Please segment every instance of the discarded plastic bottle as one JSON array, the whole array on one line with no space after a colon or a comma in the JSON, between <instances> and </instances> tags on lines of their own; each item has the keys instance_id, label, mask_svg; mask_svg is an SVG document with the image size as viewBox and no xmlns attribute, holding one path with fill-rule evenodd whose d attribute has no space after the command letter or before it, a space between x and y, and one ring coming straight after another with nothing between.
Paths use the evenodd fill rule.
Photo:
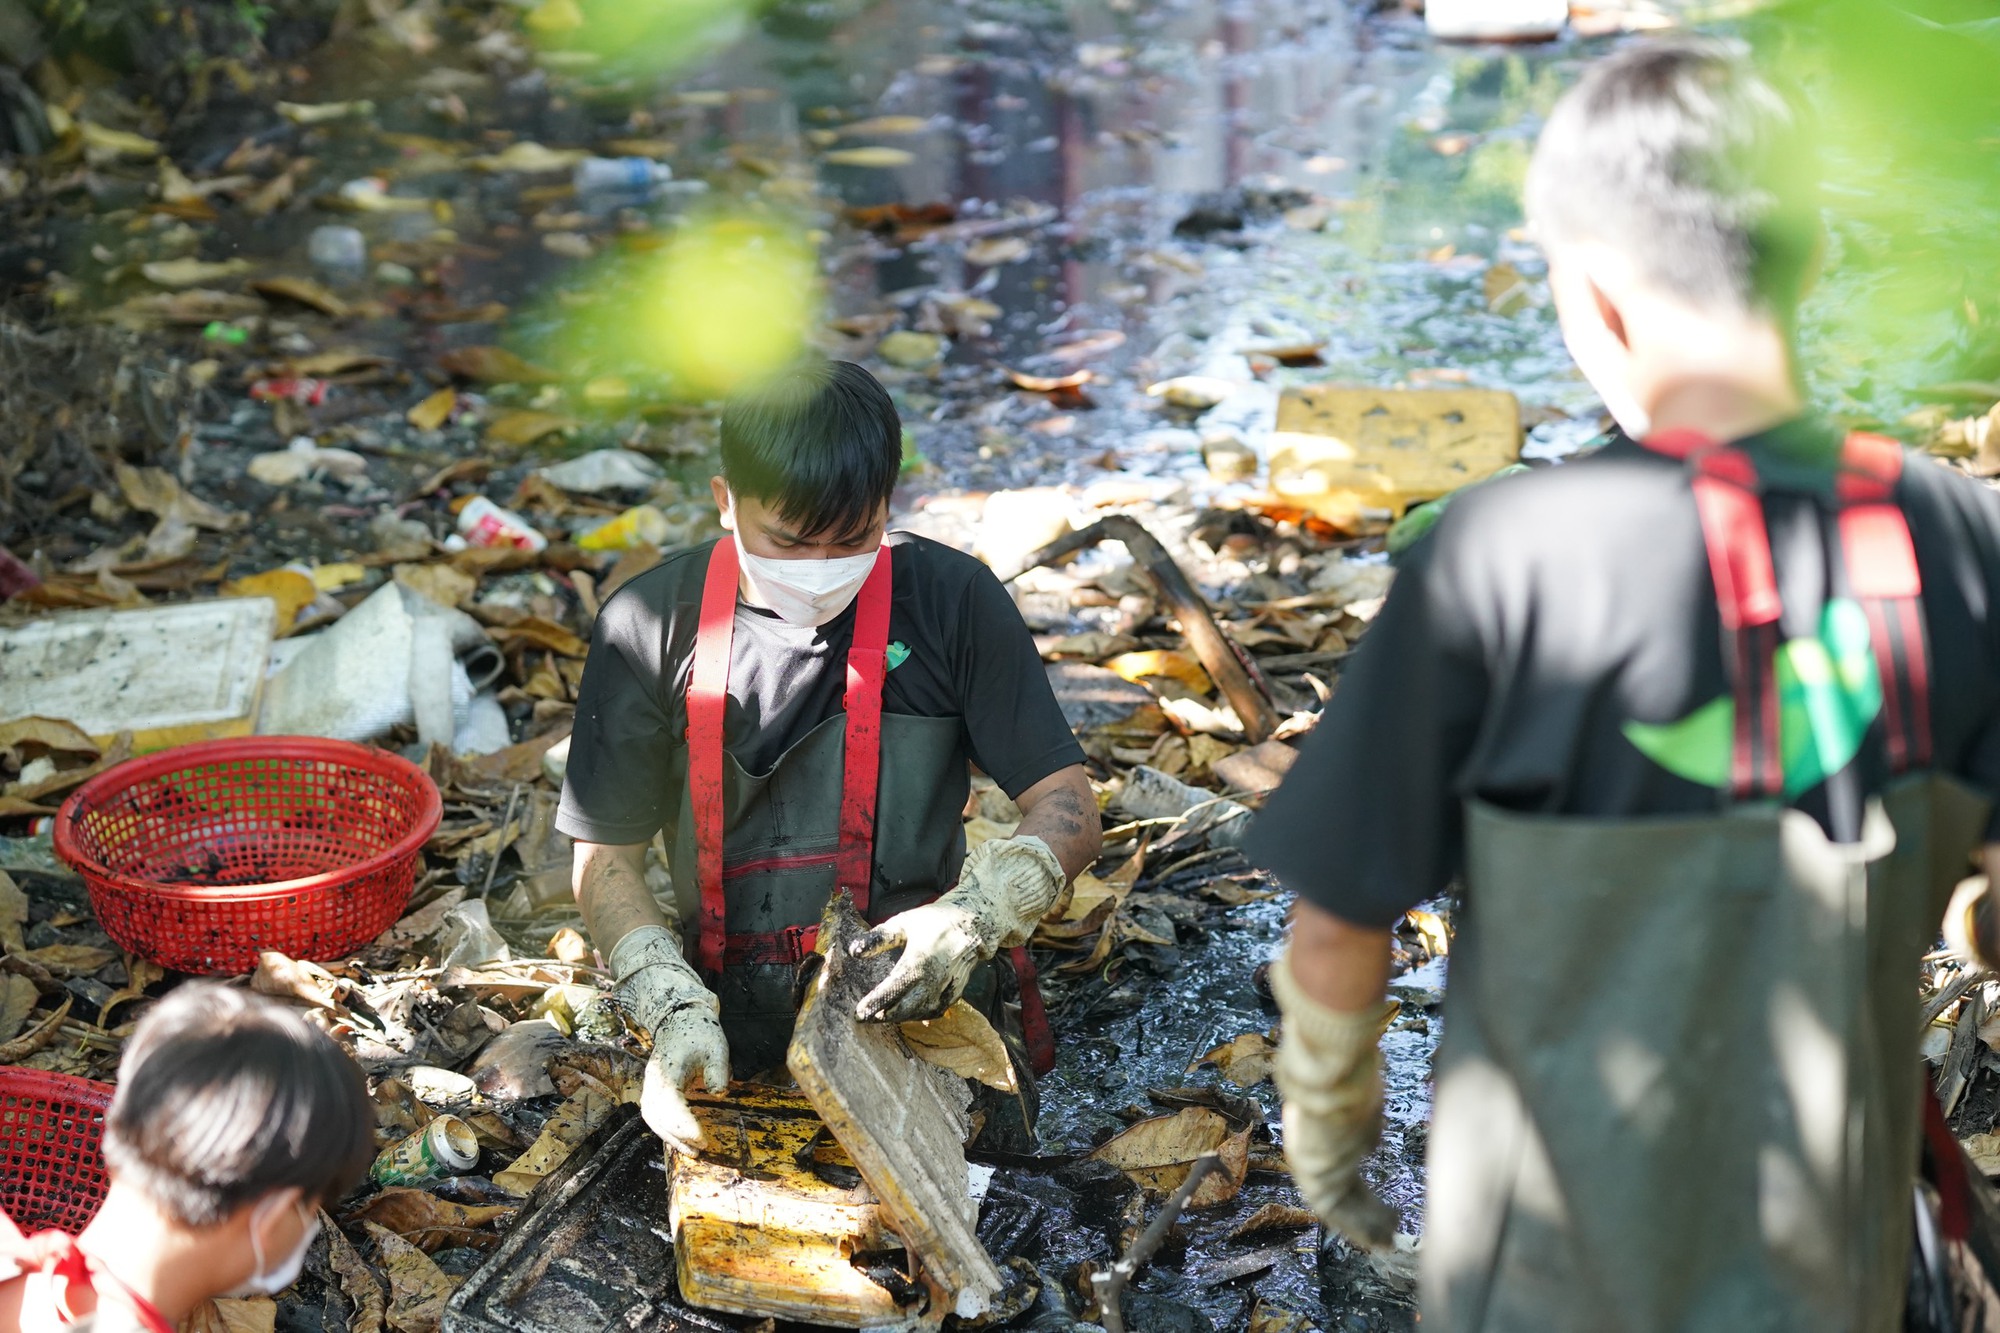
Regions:
<instances>
[{"instance_id":1,"label":"discarded plastic bottle","mask_svg":"<svg viewBox=\"0 0 2000 1333\"><path fill-rule=\"evenodd\" d=\"M313 266L328 275L344 279L358 278L365 268L367 260L367 241L359 230L351 226L325 225L313 229L308 242L308 259Z\"/></svg>"},{"instance_id":2,"label":"discarded plastic bottle","mask_svg":"<svg viewBox=\"0 0 2000 1333\"><path fill-rule=\"evenodd\" d=\"M612 193L652 196L673 180L670 166L642 157L601 158L592 156L577 163L573 172L573 185L578 196Z\"/></svg>"}]
</instances>

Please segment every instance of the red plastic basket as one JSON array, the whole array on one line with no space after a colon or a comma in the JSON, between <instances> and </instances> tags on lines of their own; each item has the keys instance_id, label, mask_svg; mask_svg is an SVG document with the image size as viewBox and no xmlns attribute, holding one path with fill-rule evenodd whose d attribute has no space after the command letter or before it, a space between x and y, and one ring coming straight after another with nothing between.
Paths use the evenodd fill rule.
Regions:
<instances>
[{"instance_id":1,"label":"red plastic basket","mask_svg":"<svg viewBox=\"0 0 2000 1333\"><path fill-rule=\"evenodd\" d=\"M105 1120L112 1093L111 1086L80 1078L11 1066L0 1066L0 1209L27 1233L53 1228L79 1234L99 1210L109 1185L100 1153Z\"/></svg>"},{"instance_id":2,"label":"red plastic basket","mask_svg":"<svg viewBox=\"0 0 2000 1333\"><path fill-rule=\"evenodd\" d=\"M253 970L263 949L321 962L341 958L394 924L410 897L424 844L441 821L442 803L436 786L422 769L389 752L347 742L305 737L258 737L196 743L127 761L88 781L63 805L53 837L57 853L84 878L99 924L121 947L183 973L239 973Z\"/></svg>"}]
</instances>

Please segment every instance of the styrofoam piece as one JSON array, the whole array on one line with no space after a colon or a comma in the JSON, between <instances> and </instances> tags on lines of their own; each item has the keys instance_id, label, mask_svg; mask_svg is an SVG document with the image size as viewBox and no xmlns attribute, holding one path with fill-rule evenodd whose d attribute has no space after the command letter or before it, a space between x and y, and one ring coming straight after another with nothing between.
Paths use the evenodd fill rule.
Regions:
<instances>
[{"instance_id":1,"label":"styrofoam piece","mask_svg":"<svg viewBox=\"0 0 2000 1333\"><path fill-rule=\"evenodd\" d=\"M277 619L276 605L268 598L233 598L126 610L90 610L61 613L0 633L0 720L36 715L68 720L100 740L128 730L138 751L150 751L199 740L248 735L254 726Z\"/></svg>"},{"instance_id":2,"label":"styrofoam piece","mask_svg":"<svg viewBox=\"0 0 2000 1333\"><path fill-rule=\"evenodd\" d=\"M1434 37L1447 40L1537 40L1551 38L1560 33L1569 19L1569 0L1427 0L1425 11L1426 27Z\"/></svg>"}]
</instances>

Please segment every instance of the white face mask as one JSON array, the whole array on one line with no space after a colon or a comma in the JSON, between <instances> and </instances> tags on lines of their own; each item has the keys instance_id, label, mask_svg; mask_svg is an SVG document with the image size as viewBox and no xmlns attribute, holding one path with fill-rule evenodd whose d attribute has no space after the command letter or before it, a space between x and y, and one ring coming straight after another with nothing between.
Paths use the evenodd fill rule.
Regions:
<instances>
[{"instance_id":1,"label":"white face mask","mask_svg":"<svg viewBox=\"0 0 2000 1333\"><path fill-rule=\"evenodd\" d=\"M740 566L752 597L791 625L817 627L834 619L851 604L876 564L880 547L857 556L828 559L804 559L786 560L761 557L743 550L739 541Z\"/></svg>"},{"instance_id":2,"label":"white face mask","mask_svg":"<svg viewBox=\"0 0 2000 1333\"><path fill-rule=\"evenodd\" d=\"M239 1287L225 1294L228 1298L241 1298L253 1296L274 1296L292 1285L301 1274L307 1255L321 1227L317 1214L308 1216L307 1223L294 1252L274 1269L266 1271L261 1234L263 1217L280 1202L274 1197L258 1207L251 1220L249 1233L257 1268Z\"/></svg>"}]
</instances>

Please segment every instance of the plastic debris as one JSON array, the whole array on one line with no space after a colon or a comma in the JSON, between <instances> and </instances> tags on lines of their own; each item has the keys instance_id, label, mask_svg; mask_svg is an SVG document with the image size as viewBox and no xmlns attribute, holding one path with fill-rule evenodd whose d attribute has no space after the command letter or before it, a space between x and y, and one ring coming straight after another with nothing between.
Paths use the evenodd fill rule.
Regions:
<instances>
[{"instance_id":1,"label":"plastic debris","mask_svg":"<svg viewBox=\"0 0 2000 1333\"><path fill-rule=\"evenodd\" d=\"M591 494L614 490L645 490L658 483L664 474L658 465L645 455L622 449L597 450L557 464L537 469L538 474L563 490Z\"/></svg>"},{"instance_id":2,"label":"plastic debris","mask_svg":"<svg viewBox=\"0 0 2000 1333\"><path fill-rule=\"evenodd\" d=\"M467 545L482 547L509 547L535 553L545 550L548 539L521 515L500 506L483 496L475 496L458 514L458 530Z\"/></svg>"},{"instance_id":3,"label":"plastic debris","mask_svg":"<svg viewBox=\"0 0 2000 1333\"><path fill-rule=\"evenodd\" d=\"M578 547L588 551L626 551L642 545L662 546L673 532L673 525L663 512L651 505L639 505L576 538Z\"/></svg>"},{"instance_id":4,"label":"plastic debris","mask_svg":"<svg viewBox=\"0 0 2000 1333\"><path fill-rule=\"evenodd\" d=\"M279 377L259 379L253 382L248 395L253 399L266 402L286 401L303 406L319 406L325 402L331 386L325 380L308 377Z\"/></svg>"}]
</instances>

